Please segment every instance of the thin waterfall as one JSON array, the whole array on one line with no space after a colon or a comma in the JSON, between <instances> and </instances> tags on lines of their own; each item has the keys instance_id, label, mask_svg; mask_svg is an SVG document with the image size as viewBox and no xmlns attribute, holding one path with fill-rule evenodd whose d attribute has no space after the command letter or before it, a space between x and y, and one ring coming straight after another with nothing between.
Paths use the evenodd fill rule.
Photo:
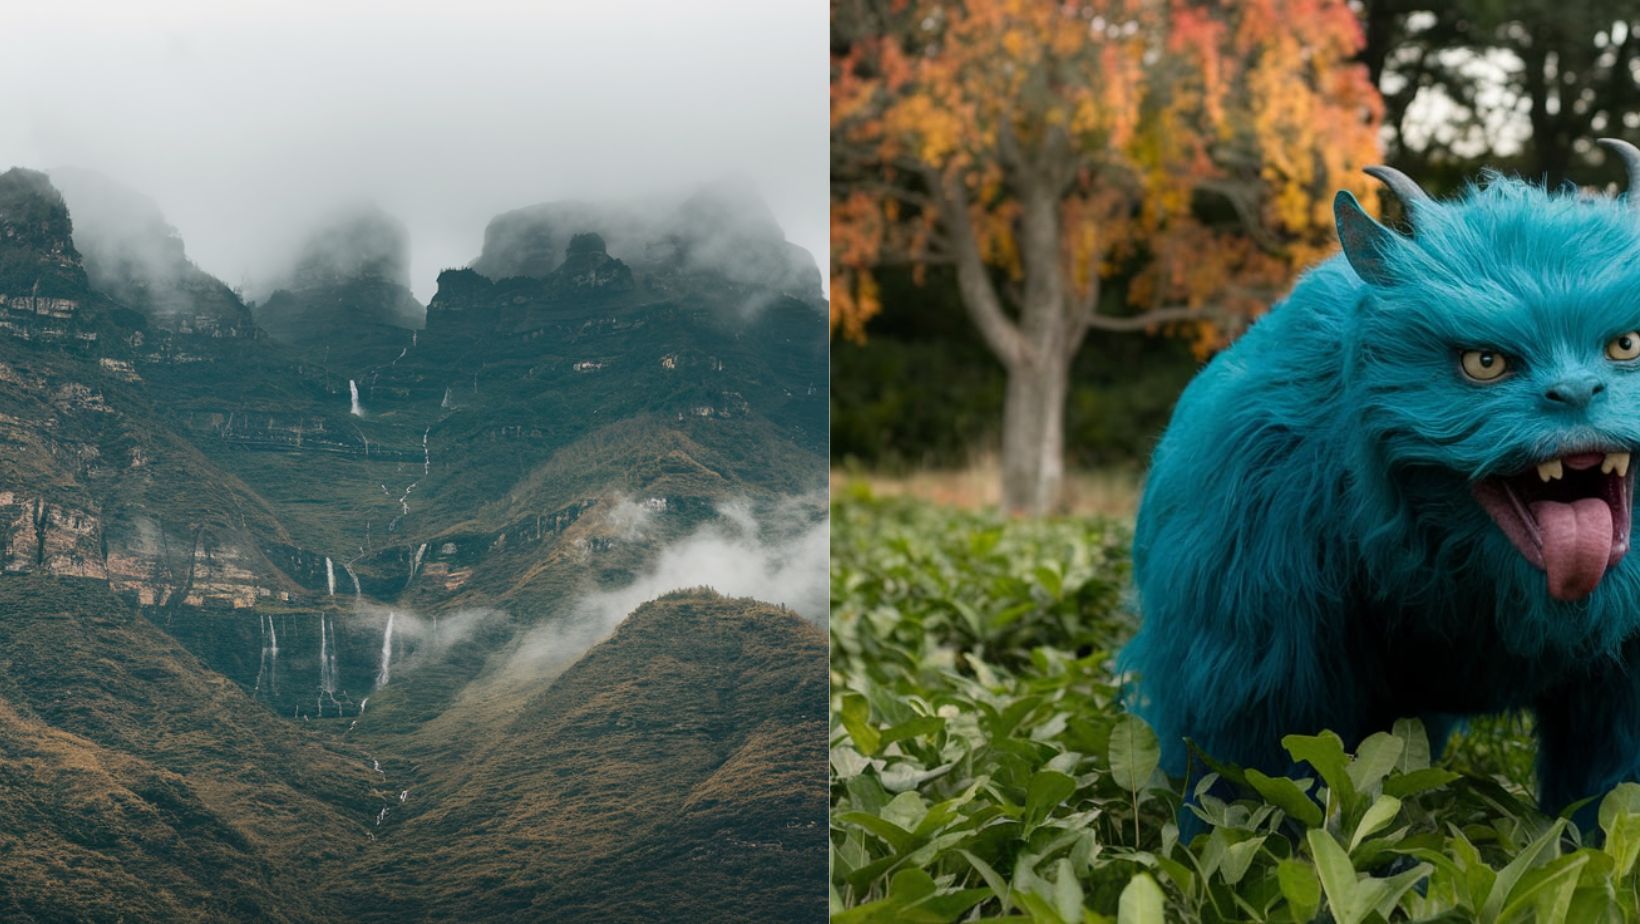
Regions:
<instances>
[{"instance_id":1,"label":"thin waterfall","mask_svg":"<svg viewBox=\"0 0 1640 924\"><path fill-rule=\"evenodd\" d=\"M349 379L350 401L350 413L354 416L362 417L364 414L359 397L359 392L355 380Z\"/></svg>"},{"instance_id":2,"label":"thin waterfall","mask_svg":"<svg viewBox=\"0 0 1640 924\"><path fill-rule=\"evenodd\" d=\"M335 654L331 643L333 636L333 629L328 615L321 613L320 618L321 641L320 664L321 669L320 688L323 693L334 694L336 685L335 680Z\"/></svg>"},{"instance_id":3,"label":"thin waterfall","mask_svg":"<svg viewBox=\"0 0 1640 924\"><path fill-rule=\"evenodd\" d=\"M331 558L327 556L325 561L328 596L335 596L335 578L333 562Z\"/></svg>"},{"instance_id":4,"label":"thin waterfall","mask_svg":"<svg viewBox=\"0 0 1640 924\"><path fill-rule=\"evenodd\" d=\"M391 610L384 631L379 668L375 684L378 689L389 682L392 651L392 639L396 612Z\"/></svg>"}]
</instances>

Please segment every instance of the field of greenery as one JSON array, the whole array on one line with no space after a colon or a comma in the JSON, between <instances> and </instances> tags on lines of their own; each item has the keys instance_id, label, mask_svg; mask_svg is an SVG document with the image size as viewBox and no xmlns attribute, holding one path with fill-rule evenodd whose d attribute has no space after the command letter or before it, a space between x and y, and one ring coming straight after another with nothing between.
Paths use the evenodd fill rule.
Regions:
<instances>
[{"instance_id":1,"label":"field of greenery","mask_svg":"<svg viewBox=\"0 0 1640 924\"><path fill-rule=\"evenodd\" d=\"M1518 718L1475 723L1434 760L1422 726L1411 720L1361 742L1352 755L1332 733L1285 738L1286 748L1306 771L1293 780L1229 766L1202 755L1192 780L1169 779L1159 772L1156 738L1140 719L1124 713L1111 657L1135 627L1128 601L1127 526L1083 519L1011 520L904 500L879 500L860 490L839 492L833 508L831 658L831 910L834 924L971 921L1118 922L1640 921L1640 786L1624 784L1597 804L1598 830L1541 814L1533 803L1530 729Z\"/></svg>"}]
</instances>

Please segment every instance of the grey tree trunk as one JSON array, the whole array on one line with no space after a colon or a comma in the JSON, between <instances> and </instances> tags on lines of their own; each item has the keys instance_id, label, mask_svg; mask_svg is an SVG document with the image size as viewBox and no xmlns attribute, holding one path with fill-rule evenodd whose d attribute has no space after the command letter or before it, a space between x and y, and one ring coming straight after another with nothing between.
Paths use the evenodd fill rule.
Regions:
<instances>
[{"instance_id":1,"label":"grey tree trunk","mask_svg":"<svg viewBox=\"0 0 1640 924\"><path fill-rule=\"evenodd\" d=\"M1002 510L1015 515L1042 515L1058 511L1062 499L1064 444L1064 412L1067 395L1069 357L1058 349L1008 365L1002 440Z\"/></svg>"}]
</instances>

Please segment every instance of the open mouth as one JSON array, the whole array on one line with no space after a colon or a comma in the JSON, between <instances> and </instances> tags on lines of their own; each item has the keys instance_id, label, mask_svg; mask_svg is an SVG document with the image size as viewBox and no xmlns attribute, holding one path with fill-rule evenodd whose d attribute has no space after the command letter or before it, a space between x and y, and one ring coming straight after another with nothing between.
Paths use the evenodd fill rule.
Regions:
<instances>
[{"instance_id":1,"label":"open mouth","mask_svg":"<svg viewBox=\"0 0 1640 924\"><path fill-rule=\"evenodd\" d=\"M1547 573L1549 594L1562 601L1581 600L1594 590L1608 569L1620 561L1628 550L1632 503L1632 480L1629 475L1629 451L1591 451L1546 460L1514 475L1488 477L1473 485L1476 498L1529 563Z\"/></svg>"}]
</instances>

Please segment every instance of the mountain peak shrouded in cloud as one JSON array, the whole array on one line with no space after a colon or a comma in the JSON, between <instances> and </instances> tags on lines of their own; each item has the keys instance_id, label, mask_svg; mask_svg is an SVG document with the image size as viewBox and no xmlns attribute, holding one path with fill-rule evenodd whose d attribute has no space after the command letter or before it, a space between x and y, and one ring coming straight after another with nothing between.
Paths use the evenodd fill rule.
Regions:
<instances>
[{"instance_id":1,"label":"mountain peak shrouded in cloud","mask_svg":"<svg viewBox=\"0 0 1640 924\"><path fill-rule=\"evenodd\" d=\"M332 285L363 279L379 280L408 288L410 240L405 224L373 204L364 204L332 213L306 239L284 286L295 289Z\"/></svg>"},{"instance_id":2,"label":"mountain peak shrouded in cloud","mask_svg":"<svg viewBox=\"0 0 1640 924\"><path fill-rule=\"evenodd\" d=\"M751 183L734 177L711 184L680 200L595 203L579 201L550 202L511 211L495 217L486 229L484 247L471 268L493 280L517 276L545 278L570 258L570 243L579 234L594 233L607 243L607 254L630 265L637 273L662 278L707 274L736 285L768 290L818 304L822 297L820 271L811 253L787 241L780 226Z\"/></svg>"},{"instance_id":3,"label":"mountain peak shrouded in cloud","mask_svg":"<svg viewBox=\"0 0 1640 924\"><path fill-rule=\"evenodd\" d=\"M81 254L92 287L136 309L161 326L190 330L205 329L248 335L253 329L250 313L238 295L219 279L203 271L187 255L183 240L152 199L94 171L77 168L52 169L50 177L69 205L75 245Z\"/></svg>"},{"instance_id":4,"label":"mountain peak shrouded in cloud","mask_svg":"<svg viewBox=\"0 0 1640 924\"><path fill-rule=\"evenodd\" d=\"M87 287L86 273L74 242L71 217L64 199L45 173L15 166L0 175L0 293L15 296L63 297L82 298Z\"/></svg>"},{"instance_id":5,"label":"mountain peak shrouded in cloud","mask_svg":"<svg viewBox=\"0 0 1640 924\"><path fill-rule=\"evenodd\" d=\"M332 212L304 237L288 267L274 276L276 288L255 308L257 320L275 339L298 345L329 337L340 328L363 325L418 329L424 325L425 309L409 291L410 240L405 224L371 203Z\"/></svg>"}]
</instances>

